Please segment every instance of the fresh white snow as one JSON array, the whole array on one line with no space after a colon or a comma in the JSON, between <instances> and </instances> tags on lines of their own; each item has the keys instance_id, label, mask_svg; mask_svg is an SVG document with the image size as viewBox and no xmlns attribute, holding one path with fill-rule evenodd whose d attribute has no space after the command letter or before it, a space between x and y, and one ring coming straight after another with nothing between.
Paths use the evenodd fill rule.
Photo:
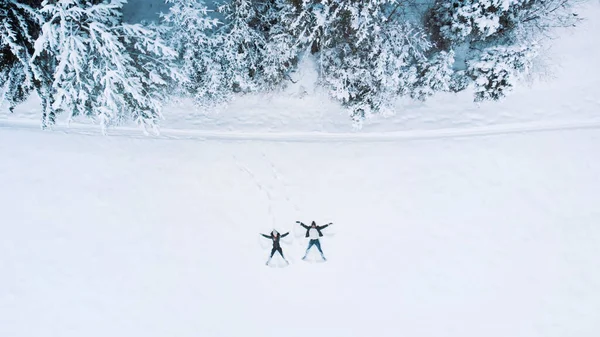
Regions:
<instances>
[{"instance_id":1,"label":"fresh white snow","mask_svg":"<svg viewBox=\"0 0 600 337\"><path fill-rule=\"evenodd\" d=\"M600 130L575 130L446 139L408 140L394 142L328 143L237 141L160 140L93 136L4 129L0 130L0 201L3 219L0 240L0 336L307 336L596 336L600 329L600 274L598 269L600 162L596 153L600 142ZM300 260L307 243L302 237L292 236L293 243L283 248L293 265L284 269L265 268L268 250L261 247L260 232L292 230L295 221L334 222L335 235L321 239L329 262L311 265Z\"/></svg>"},{"instance_id":2,"label":"fresh white snow","mask_svg":"<svg viewBox=\"0 0 600 337\"><path fill-rule=\"evenodd\" d=\"M306 70L300 83L281 96L242 98L216 115L193 111L186 102L167 108L161 136L144 136L138 129L118 128L101 137L99 128L75 121L69 129L62 120L52 131L39 131L39 108L34 98L11 115L0 110L0 337L108 337L222 336L349 337L385 336L426 337L597 337L600 333L600 167L599 29L600 3L590 2L583 13L590 19L555 43L551 56L562 65L553 78L529 88L520 88L504 102L474 105L470 95L441 95L426 103L398 102L398 115L368 122L362 130L353 130L342 111L310 88L315 75ZM335 223L321 241L328 262L311 264L301 260L307 243L294 221ZM292 232L283 248L292 265L285 268L267 268L270 243L258 235L274 229Z\"/></svg>"}]
</instances>

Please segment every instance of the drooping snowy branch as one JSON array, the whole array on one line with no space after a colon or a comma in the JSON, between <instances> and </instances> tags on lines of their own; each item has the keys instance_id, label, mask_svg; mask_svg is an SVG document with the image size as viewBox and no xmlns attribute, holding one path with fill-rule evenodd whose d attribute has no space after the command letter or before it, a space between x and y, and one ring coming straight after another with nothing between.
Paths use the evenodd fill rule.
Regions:
<instances>
[{"instance_id":1,"label":"drooping snowy branch","mask_svg":"<svg viewBox=\"0 0 600 337\"><path fill-rule=\"evenodd\" d=\"M324 1L304 0L301 6L295 9L296 14L287 25L291 34L297 39L297 48L301 50L309 50L317 56L320 78L320 82L328 89L332 97L347 106L354 121L359 123L373 114L384 112L390 109L393 102L399 95L408 95L415 91L417 86L430 83L417 81L419 64L426 61L425 53L431 46L423 29L404 21L398 19L392 15L395 7L400 5L398 1L393 0L363 1Z\"/></svg>"},{"instance_id":2,"label":"drooping snowy branch","mask_svg":"<svg viewBox=\"0 0 600 337\"><path fill-rule=\"evenodd\" d=\"M209 17L206 5L203 0L166 0L171 6L169 12L163 15L163 21L168 26L167 35L172 47L177 51L182 71L190 79L183 87L185 93L193 95L197 102L203 105L210 105L209 102L226 100L227 98L222 96L221 84L224 80L219 62L214 53L212 31L220 24L217 19Z\"/></svg>"},{"instance_id":3,"label":"drooping snowy branch","mask_svg":"<svg viewBox=\"0 0 600 337\"><path fill-rule=\"evenodd\" d=\"M53 108L58 111L66 111L71 117L83 115L97 118L103 127L122 123L126 120L133 120L138 124L145 127L154 127L161 116L161 108L168 95L168 90L172 81L185 81L185 77L180 74L173 62L177 54L163 42L156 32L142 26L122 23L120 10L125 0L109 0L97 3L83 0L61 0L51 2L45 1L42 12L47 18L35 47L34 60L46 53L56 60L54 66L45 68L45 72L51 74L53 79L52 86Z\"/></svg>"},{"instance_id":4,"label":"drooping snowy branch","mask_svg":"<svg viewBox=\"0 0 600 337\"><path fill-rule=\"evenodd\" d=\"M11 112L17 104L25 100L36 87L34 79L35 65L30 62L39 28L43 18L36 9L23 2L15 0L0 0L0 104L6 102Z\"/></svg>"},{"instance_id":5,"label":"drooping snowy branch","mask_svg":"<svg viewBox=\"0 0 600 337\"><path fill-rule=\"evenodd\" d=\"M468 61L467 76L471 77L475 85L475 101L492 100L497 100L504 97L512 90L516 83L516 81L529 72L537 52L537 46L533 45L527 45L523 46L495 47L486 49L481 55L479 59Z\"/></svg>"},{"instance_id":6,"label":"drooping snowy branch","mask_svg":"<svg viewBox=\"0 0 600 337\"><path fill-rule=\"evenodd\" d=\"M531 66L524 66L532 63L537 53L537 45L546 40L556 28L573 26L581 20L574 10L576 0L437 0L432 10L429 25L435 37L438 48L449 51L466 46L468 50L465 59L468 70L460 73L464 75L463 79L455 78L455 83L461 83L454 88L466 88L466 82L472 79L476 90L475 101L491 99L496 100L505 96L511 89L516 81Z\"/></svg>"}]
</instances>

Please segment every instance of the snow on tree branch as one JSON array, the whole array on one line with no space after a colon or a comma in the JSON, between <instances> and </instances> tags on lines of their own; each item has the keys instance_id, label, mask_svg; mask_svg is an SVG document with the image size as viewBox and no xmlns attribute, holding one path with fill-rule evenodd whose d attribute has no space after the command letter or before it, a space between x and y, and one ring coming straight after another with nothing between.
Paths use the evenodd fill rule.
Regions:
<instances>
[{"instance_id":1,"label":"snow on tree branch","mask_svg":"<svg viewBox=\"0 0 600 337\"><path fill-rule=\"evenodd\" d=\"M34 43L43 17L36 10L27 4L14 0L0 0L0 104L6 102L11 112L16 105L24 101L37 86L34 80L35 65L30 62Z\"/></svg>"},{"instance_id":2,"label":"snow on tree branch","mask_svg":"<svg viewBox=\"0 0 600 337\"><path fill-rule=\"evenodd\" d=\"M178 71L173 62L176 57L175 51L169 48L156 32L139 25L122 24L120 11L124 0L112 0L94 4L84 0L61 0L52 2L46 1L41 11L47 18L42 28L42 32L35 46L34 60L46 53L56 60L53 65L44 67L45 74L52 78L53 109L57 111L67 111L71 118L81 115L89 116L98 120L103 128L113 125L117 125L127 120L133 120L145 129L156 128L157 122L161 117L161 108L168 96L168 88L173 81L186 81L185 77Z\"/></svg>"}]
</instances>

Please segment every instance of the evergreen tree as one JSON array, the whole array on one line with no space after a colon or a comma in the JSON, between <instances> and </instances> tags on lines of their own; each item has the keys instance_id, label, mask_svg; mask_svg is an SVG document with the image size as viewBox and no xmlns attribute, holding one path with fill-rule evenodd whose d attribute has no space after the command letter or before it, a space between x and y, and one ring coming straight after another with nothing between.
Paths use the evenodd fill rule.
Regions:
<instances>
[{"instance_id":1,"label":"evergreen tree","mask_svg":"<svg viewBox=\"0 0 600 337\"><path fill-rule=\"evenodd\" d=\"M34 49L34 45L39 31L42 18L36 5L40 5L34 1L0 0L0 103L6 102L11 112L14 107L26 99L33 90L41 88L36 83L34 74L36 66L30 62Z\"/></svg>"},{"instance_id":2,"label":"evergreen tree","mask_svg":"<svg viewBox=\"0 0 600 337\"><path fill-rule=\"evenodd\" d=\"M222 16L221 20L211 17L205 3L200 0L167 0L173 4L168 14L164 15L164 21L169 27L169 39L173 41L175 48L179 51L184 71L192 80L186 88L186 93L193 95L198 105L208 108L230 101L236 93L246 93L270 90L278 87L292 67L293 52L292 39L281 30L279 15L284 1L234 0L222 2L217 8L217 12Z\"/></svg>"},{"instance_id":3,"label":"evergreen tree","mask_svg":"<svg viewBox=\"0 0 600 337\"><path fill-rule=\"evenodd\" d=\"M467 75L472 78L475 86L475 101L492 100L497 100L506 96L509 91L511 91L518 79L529 72L533 58L536 56L537 49L535 45L533 46L529 45L525 46L494 47L486 49L481 55L479 59L468 61Z\"/></svg>"},{"instance_id":4,"label":"evergreen tree","mask_svg":"<svg viewBox=\"0 0 600 337\"><path fill-rule=\"evenodd\" d=\"M433 16L434 25L439 27L439 32L442 38L447 41L453 43L458 43L468 40L483 40L507 28L509 24L508 20L515 9L515 7L528 0L440 0L437 3Z\"/></svg>"},{"instance_id":5,"label":"evergreen tree","mask_svg":"<svg viewBox=\"0 0 600 337\"><path fill-rule=\"evenodd\" d=\"M244 93L257 91L261 88L262 66L265 60L266 48L266 38L257 28L251 25L257 21L257 13L250 0L230 0L218 7L218 11L224 16L224 24L220 26L213 39L216 59L220 61L223 81L223 92L240 92Z\"/></svg>"},{"instance_id":6,"label":"evergreen tree","mask_svg":"<svg viewBox=\"0 0 600 337\"><path fill-rule=\"evenodd\" d=\"M57 1L45 1L42 11L46 18L41 34L36 42L34 60L46 53L56 61L53 65L48 64L44 66L42 76L53 78L52 85L53 108L58 112L67 111L71 117L83 115L98 119L103 128L131 119L146 129L156 127L161 114L161 108L167 96L171 81L184 81L185 77L179 74L173 63L177 53L165 45L156 32L140 25L124 24L121 19L121 10L124 0L59 0Z\"/></svg>"},{"instance_id":7,"label":"evergreen tree","mask_svg":"<svg viewBox=\"0 0 600 337\"><path fill-rule=\"evenodd\" d=\"M452 80L454 73L453 69L454 61L454 52L441 51L431 56L430 56L428 60L421 62L417 65L417 77L414 89L411 93L411 97L422 101L438 92L451 91Z\"/></svg>"},{"instance_id":8,"label":"evergreen tree","mask_svg":"<svg viewBox=\"0 0 600 337\"><path fill-rule=\"evenodd\" d=\"M466 56L467 71L456 73L453 82L453 90L460 90L466 88L469 81L473 81L476 88L475 100L499 99L512 89L515 80L521 76L520 72L530 69L529 65L537 54L537 45L543 42L551 33L554 28L573 26L580 20L573 7L575 0L437 0L432 10L429 25L436 40L438 49L450 51L467 46L468 52ZM491 65L499 67L494 69Z\"/></svg>"},{"instance_id":9,"label":"evergreen tree","mask_svg":"<svg viewBox=\"0 0 600 337\"><path fill-rule=\"evenodd\" d=\"M426 60L424 53L431 47L424 31L405 21L397 14L396 9L401 3L395 0L360 1L356 0L343 1L325 0L303 0L301 4L292 7L295 15L283 16L291 19L286 25L289 29L290 34L296 38L296 45L300 52L309 50L316 55L322 85L328 88L331 96L349 108L353 120L358 123L373 114L386 111L398 95L409 94L414 91L417 84L417 72L420 63Z\"/></svg>"},{"instance_id":10,"label":"evergreen tree","mask_svg":"<svg viewBox=\"0 0 600 337\"><path fill-rule=\"evenodd\" d=\"M219 24L219 20L208 15L209 11L204 1L200 0L166 0L171 6L168 13L163 16L164 23L168 26L167 37L173 48L177 51L182 71L190 80L184 86L184 94L193 96L199 105L210 106L215 102L227 101L229 97L222 89L225 81L224 74L221 68L221 61L217 58L214 46L213 32Z\"/></svg>"},{"instance_id":11,"label":"evergreen tree","mask_svg":"<svg viewBox=\"0 0 600 337\"><path fill-rule=\"evenodd\" d=\"M287 80L291 80L290 73L296 69L299 59L299 52L296 46L296 40L293 35L288 32L288 25L293 14L294 2L299 2L300 0L254 0L257 15L253 27L263 35L266 42L262 57L264 61L261 66L261 84L265 90L270 90L284 86Z\"/></svg>"}]
</instances>

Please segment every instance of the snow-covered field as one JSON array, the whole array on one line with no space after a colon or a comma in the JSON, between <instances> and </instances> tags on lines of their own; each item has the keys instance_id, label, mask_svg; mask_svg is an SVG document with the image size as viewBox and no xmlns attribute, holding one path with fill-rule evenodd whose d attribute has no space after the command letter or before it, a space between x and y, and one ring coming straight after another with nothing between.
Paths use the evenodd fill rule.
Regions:
<instances>
[{"instance_id":1,"label":"snow-covered field","mask_svg":"<svg viewBox=\"0 0 600 337\"><path fill-rule=\"evenodd\" d=\"M474 106L469 95L443 95L427 103L400 102L397 116L368 123L362 131L354 131L340 110L313 91L306 97L252 97L236 102L218 115L203 114L186 107L168 107L162 136L142 136L138 130L116 129L103 138L97 128L75 123L70 130L61 123L53 131L39 132L39 109L34 98L12 115L0 111L0 337L128 337L203 336L368 337L372 336L439 337L595 337L600 335L600 131L599 63L600 3L590 2L584 13L590 20L555 43L552 54L562 66L555 78L518 91L503 103ZM327 263L308 263L300 260L307 244L294 221L334 223L322 241ZM270 243L258 235L274 229L293 232L283 248L292 265L286 268L265 267ZM311 72L299 82L310 87Z\"/></svg>"},{"instance_id":2,"label":"snow-covered field","mask_svg":"<svg viewBox=\"0 0 600 337\"><path fill-rule=\"evenodd\" d=\"M600 330L600 226L600 161L598 157L600 130L575 130L460 138L379 142L294 142L159 140L92 136L5 129L0 131L0 204L2 208L2 234L0 238L0 336L308 336L522 336L531 337L596 336ZM283 248L293 263L286 269L274 269L264 266L269 250L262 247L258 232L293 230L294 221L334 222L331 233L322 240L329 262L314 265L300 260L306 243L300 236Z\"/></svg>"}]
</instances>

